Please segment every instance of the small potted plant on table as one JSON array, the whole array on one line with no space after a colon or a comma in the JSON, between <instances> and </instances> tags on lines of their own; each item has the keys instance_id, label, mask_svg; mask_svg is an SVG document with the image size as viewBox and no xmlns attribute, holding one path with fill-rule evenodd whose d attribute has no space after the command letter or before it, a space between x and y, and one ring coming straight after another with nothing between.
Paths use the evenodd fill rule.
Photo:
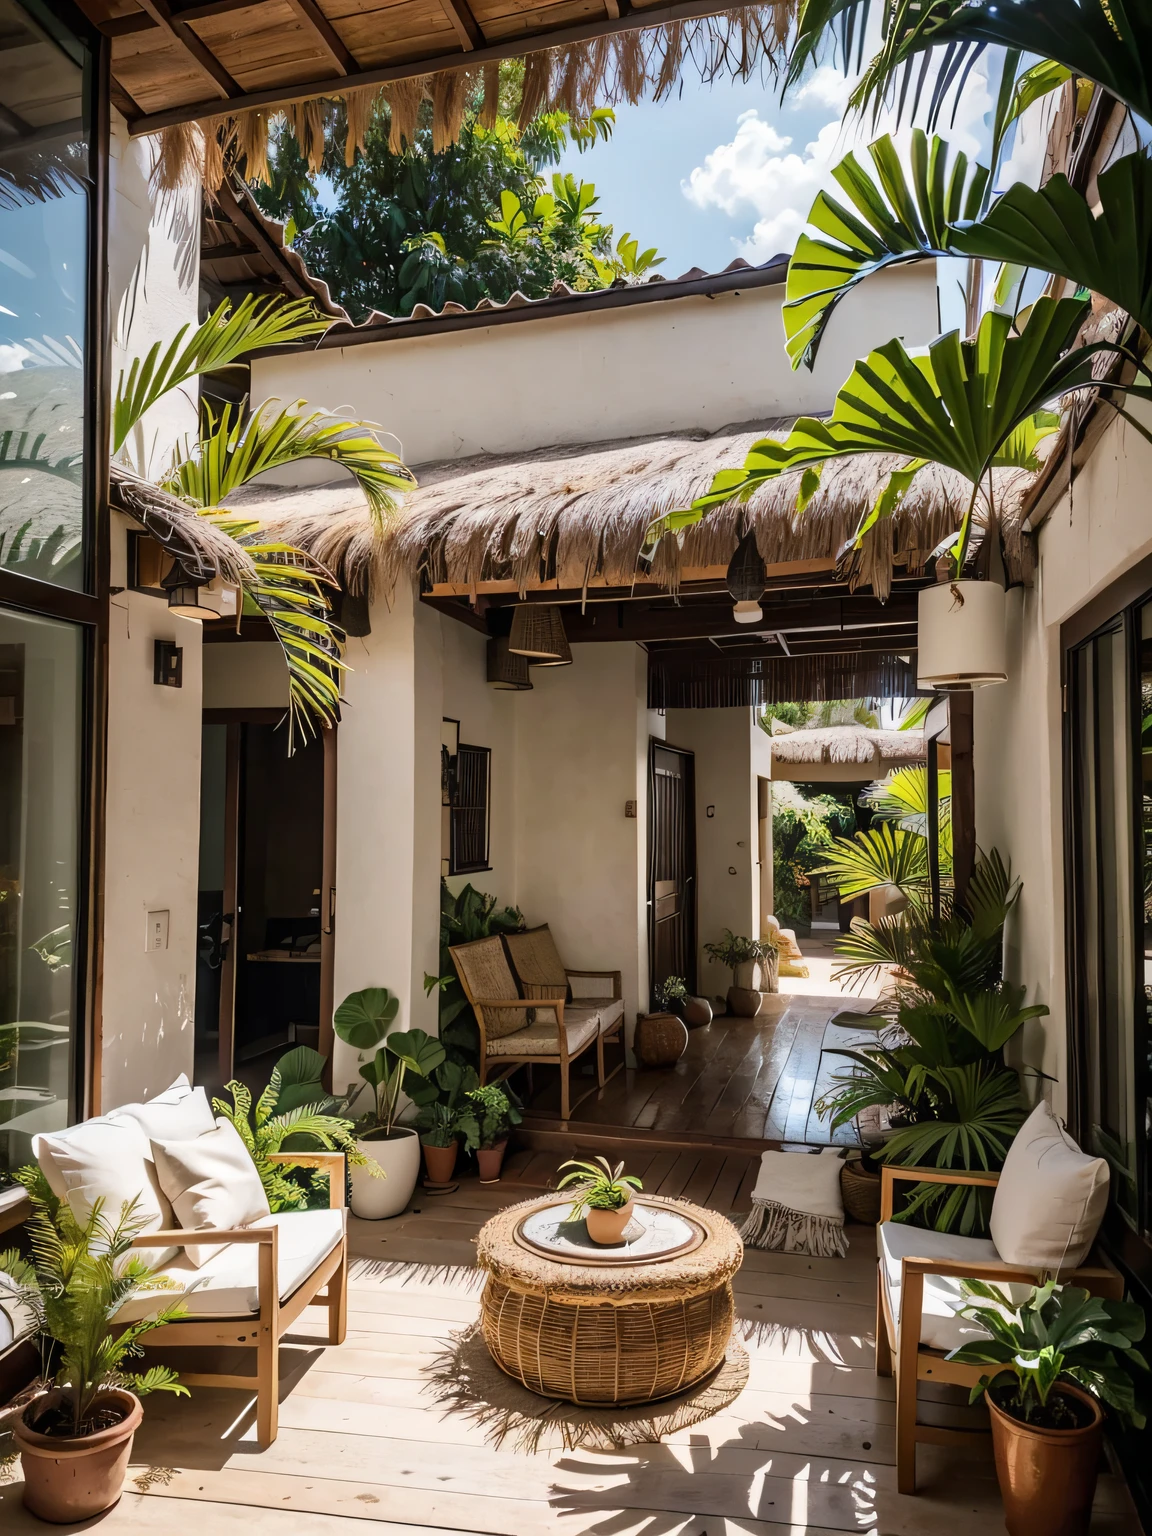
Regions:
<instances>
[{"instance_id":1,"label":"small potted plant on table","mask_svg":"<svg viewBox=\"0 0 1152 1536\"><path fill-rule=\"evenodd\" d=\"M388 1026L397 1018L398 1000L385 988L369 988L350 995L334 1012L333 1027L338 1037L361 1052L374 1051L373 1057L359 1067L359 1074L373 1095L373 1108L356 1122L357 1149L383 1169L383 1180L367 1167L353 1166L351 1206L355 1216L368 1219L384 1219L404 1211L415 1189L420 1167L420 1142L415 1129L397 1124L401 1095L409 1074L424 1080L445 1062L446 1053L440 1042L419 1029L388 1034ZM349 1104L357 1093L350 1087L346 1100Z\"/></svg>"},{"instance_id":2,"label":"small potted plant on table","mask_svg":"<svg viewBox=\"0 0 1152 1536\"><path fill-rule=\"evenodd\" d=\"M623 1161L613 1168L605 1158L597 1156L593 1161L570 1160L561 1166L571 1170L559 1181L558 1189L572 1188L573 1192L570 1220L584 1218L589 1238L600 1245L619 1244L634 1212L633 1194L643 1188L639 1177L625 1174Z\"/></svg>"},{"instance_id":3,"label":"small potted plant on table","mask_svg":"<svg viewBox=\"0 0 1152 1536\"><path fill-rule=\"evenodd\" d=\"M114 1220L105 1216L99 1199L83 1225L52 1193L39 1170L27 1169L17 1175L32 1200L32 1213L28 1220L32 1257L26 1260L17 1249L0 1255L0 1294L27 1314L40 1345L42 1390L10 1426L23 1465L25 1506L37 1517L53 1523L80 1522L101 1514L119 1500L135 1432L142 1419L141 1397L160 1390L188 1396L173 1370L156 1365L140 1373L124 1369L124 1362L143 1353L139 1341L147 1332L185 1316L183 1301L158 1306L148 1317L116 1326L115 1316L137 1292L176 1288L158 1277L131 1244L143 1225L131 1204Z\"/></svg>"},{"instance_id":4,"label":"small potted plant on table","mask_svg":"<svg viewBox=\"0 0 1152 1536\"><path fill-rule=\"evenodd\" d=\"M500 1084L489 1084L469 1091L467 1098L478 1126L478 1142L476 1153L480 1182L487 1183L498 1182L510 1130L523 1119L518 1106L507 1087Z\"/></svg>"},{"instance_id":5,"label":"small potted plant on table","mask_svg":"<svg viewBox=\"0 0 1152 1536\"><path fill-rule=\"evenodd\" d=\"M970 1299L961 1312L984 1328L990 1337L967 1343L947 1356L951 1361L995 1367L972 1389L972 1402L984 1395L989 1408L995 1459L1009 1536L1084 1536L1088 1530L1103 1436L1102 1400L1139 1429L1145 1425L1133 1378L1147 1374L1149 1368L1135 1346L1144 1337L1144 1311L1135 1304L1098 1298L1084 1290L1052 1281L1034 1289L1020 1307L998 1286L963 1279L962 1292Z\"/></svg>"}]
</instances>

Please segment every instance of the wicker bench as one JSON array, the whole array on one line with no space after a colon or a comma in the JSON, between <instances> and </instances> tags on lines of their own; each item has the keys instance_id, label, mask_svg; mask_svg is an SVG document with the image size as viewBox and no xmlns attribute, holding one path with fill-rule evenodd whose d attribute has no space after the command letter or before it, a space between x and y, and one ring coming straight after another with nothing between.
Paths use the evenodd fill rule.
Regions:
<instances>
[{"instance_id":1,"label":"wicker bench","mask_svg":"<svg viewBox=\"0 0 1152 1536\"><path fill-rule=\"evenodd\" d=\"M727 1218L689 1203L644 1196L644 1204L672 1208L704 1229L704 1241L691 1251L660 1260L612 1267L557 1261L524 1248L515 1235L526 1214L556 1201L553 1195L509 1207L487 1222L478 1236L478 1265L488 1273L482 1300L481 1329L491 1355L499 1368L533 1392L585 1405L645 1404L679 1393L703 1380L723 1362L732 1330L734 1305L731 1281L744 1256L740 1237Z\"/></svg>"}]
</instances>

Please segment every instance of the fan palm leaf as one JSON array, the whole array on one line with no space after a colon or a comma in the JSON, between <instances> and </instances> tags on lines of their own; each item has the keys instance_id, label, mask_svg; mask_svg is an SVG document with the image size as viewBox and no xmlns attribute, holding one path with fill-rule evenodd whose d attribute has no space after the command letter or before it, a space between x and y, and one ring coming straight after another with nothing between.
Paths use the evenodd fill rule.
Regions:
<instances>
[{"instance_id":1,"label":"fan palm leaf","mask_svg":"<svg viewBox=\"0 0 1152 1536\"><path fill-rule=\"evenodd\" d=\"M843 900L851 899L877 888L890 885L904 891L920 889L929 876L926 839L884 820L850 839L836 838L828 862L813 872L827 877L838 889Z\"/></svg>"},{"instance_id":2,"label":"fan palm leaf","mask_svg":"<svg viewBox=\"0 0 1152 1536\"><path fill-rule=\"evenodd\" d=\"M235 307L230 299L223 300L213 313L189 335L190 325L183 326L167 346L158 341L143 358L134 358L126 374L121 372L112 411L112 450L117 454L149 408L164 395L196 376L228 366L253 350L318 337L332 322L318 315L309 299L291 301L248 295Z\"/></svg>"}]
</instances>

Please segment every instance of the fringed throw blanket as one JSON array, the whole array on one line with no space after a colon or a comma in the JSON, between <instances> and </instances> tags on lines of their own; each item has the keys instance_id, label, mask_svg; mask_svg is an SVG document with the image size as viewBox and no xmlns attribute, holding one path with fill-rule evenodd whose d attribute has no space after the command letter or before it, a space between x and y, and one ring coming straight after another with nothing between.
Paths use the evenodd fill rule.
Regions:
<instances>
[{"instance_id":1,"label":"fringed throw blanket","mask_svg":"<svg viewBox=\"0 0 1152 1536\"><path fill-rule=\"evenodd\" d=\"M825 1257L846 1256L848 1246L844 1231L844 1211L840 1189L841 1153L831 1147L820 1154L763 1152L760 1171L752 1195L752 1208L739 1233L746 1246Z\"/></svg>"}]
</instances>

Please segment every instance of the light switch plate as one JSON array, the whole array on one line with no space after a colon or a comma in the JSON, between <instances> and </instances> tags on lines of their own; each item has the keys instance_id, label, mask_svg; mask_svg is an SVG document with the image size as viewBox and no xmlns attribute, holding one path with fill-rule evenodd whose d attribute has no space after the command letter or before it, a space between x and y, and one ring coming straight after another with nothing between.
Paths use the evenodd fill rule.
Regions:
<instances>
[{"instance_id":1,"label":"light switch plate","mask_svg":"<svg viewBox=\"0 0 1152 1536\"><path fill-rule=\"evenodd\" d=\"M166 910L150 911L147 916L146 948L147 952L166 950L169 944L170 911Z\"/></svg>"}]
</instances>

